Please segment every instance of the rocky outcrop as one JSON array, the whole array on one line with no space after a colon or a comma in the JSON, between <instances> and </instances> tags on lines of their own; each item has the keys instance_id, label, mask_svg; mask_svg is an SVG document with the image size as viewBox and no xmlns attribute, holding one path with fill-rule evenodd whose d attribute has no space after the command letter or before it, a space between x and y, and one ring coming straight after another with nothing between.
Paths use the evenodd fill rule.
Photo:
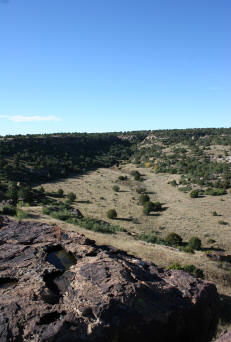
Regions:
<instances>
[{"instance_id":1,"label":"rocky outcrop","mask_svg":"<svg viewBox=\"0 0 231 342\"><path fill-rule=\"evenodd\" d=\"M228 332L224 334L217 340L215 341L218 342L231 342L231 331Z\"/></svg>"},{"instance_id":2,"label":"rocky outcrop","mask_svg":"<svg viewBox=\"0 0 231 342\"><path fill-rule=\"evenodd\" d=\"M150 342L201 342L210 341L216 329L219 303L216 287L210 283L193 277L182 271L164 271L152 263L148 263L109 246L96 246L94 242L79 234L60 230L57 226L27 222L19 223L3 219L0 228L0 342L14 341L37 342L131 342L141 341Z\"/></svg>"}]
</instances>

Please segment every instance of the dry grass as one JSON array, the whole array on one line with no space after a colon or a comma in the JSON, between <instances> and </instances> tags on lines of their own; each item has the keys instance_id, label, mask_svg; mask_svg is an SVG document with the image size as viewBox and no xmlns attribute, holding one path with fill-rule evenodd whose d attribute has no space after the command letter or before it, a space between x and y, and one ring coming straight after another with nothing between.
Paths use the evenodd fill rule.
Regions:
<instances>
[{"instance_id":1,"label":"dry grass","mask_svg":"<svg viewBox=\"0 0 231 342\"><path fill-rule=\"evenodd\" d=\"M181 192L167 183L177 177L174 175L158 174L152 173L152 169L136 168L132 164L122 165L120 170L116 168L106 169L102 168L90 173L60 181L47 184L43 184L44 188L49 191L54 191L62 188L66 194L72 191L76 193L77 199L74 204L82 212L84 216L90 216L118 224L126 228L128 231L138 233L142 231L149 232L154 231L159 237L164 237L170 232L175 232L179 234L183 237L184 241L188 241L191 236L198 236L202 241L203 247L211 248L211 244L208 243L208 239L212 239L216 241L212 246L216 248L221 248L230 253L231 245L231 194L220 196L207 196L203 198L191 199L189 194ZM118 243L120 247L146 258L151 259L152 255L147 252L143 252L143 243L126 234L118 234L115 236L106 237L101 234L93 233L92 237L99 236L98 242L109 243ZM166 210L159 213L148 216L144 216L142 212L142 206L138 205L139 194L135 191L138 186L145 186L152 201L160 201ZM163 252L160 253L160 257L153 255L153 261L164 266L168 263L168 259L172 260L176 258L175 254L164 247L157 246L161 250L167 250L166 254L172 254L169 258L165 256L163 261ZM144 180L141 182L135 182L130 174L132 169L137 169L143 176ZM117 220L111 220L106 217L107 210L112 208L116 209L118 216ZM46 216L42 215L40 208L31 208L30 211L35 211L33 214L40 219L47 220ZM176 252L180 259L187 259L192 261L192 255ZM118 181L119 175L128 175L128 181ZM116 184L120 186L120 192L114 192L112 188ZM221 225L217 222L221 219L230 224L226 225ZM219 216L212 216L213 211L217 212ZM205 264L205 260L196 264L200 265ZM203 259L203 252L198 259ZM150 246L153 251L156 247ZM91 232L84 231L87 235ZM196 262L197 257L193 256ZM122 235L122 239L117 237Z\"/></svg>"},{"instance_id":2,"label":"dry grass","mask_svg":"<svg viewBox=\"0 0 231 342\"><path fill-rule=\"evenodd\" d=\"M147 231L145 232L156 231L162 238L169 232L174 231L181 235L186 242L192 236L198 236L202 241L204 247L209 247L208 239L212 239L216 241L213 247L219 247L229 251L231 244L231 214L230 210L231 206L231 195L219 196L207 196L203 198L191 199L188 194L179 191L167 183L171 180L178 177L164 174L157 174L151 173L151 169L138 169L145 179L143 182L136 182L130 175L130 171L135 168L131 165L124 165L121 170L111 169L101 169L82 176L68 179L64 181L47 184L42 185L49 191L56 190L59 188L63 188L66 194L71 191L75 192L77 196L77 200L75 204L85 216L90 216L111 221L105 217L107 210L112 208L116 209L118 216L117 223L134 232ZM139 196L135 190L138 186L145 186L152 201L160 201L166 209L159 214L144 216L142 212L142 206L137 205ZM118 175L127 175L130 181L118 181ZM118 184L120 188L120 192L114 192L112 188L114 184ZM222 220L230 224L223 227L217 222ZM213 211L217 212L219 216L212 216Z\"/></svg>"},{"instance_id":3,"label":"dry grass","mask_svg":"<svg viewBox=\"0 0 231 342\"><path fill-rule=\"evenodd\" d=\"M77 198L74 204L85 216L90 216L123 226L130 232L138 233L142 231L149 232L154 231L159 237L164 237L170 232L175 232L181 235L185 241L194 236L198 236L202 241L203 248L210 248L211 244L207 243L209 238L216 241L212 246L216 248L221 248L230 254L231 250L231 194L216 197L212 196L193 199L187 193L183 193L167 183L173 179L177 179L177 175L156 174L149 168L136 168L130 163L119 168L101 169L76 177L43 185L47 191L54 191L62 188L66 195L69 191L76 193ZM208 259L204 251L188 254L167 246L154 245L137 240L134 236L122 232L112 235L97 233L53 219L43 214L41 207L23 208L29 211L32 219L55 224L65 229L80 232L95 240L97 244L109 244L125 250L129 253L153 262L162 267L166 267L173 262L178 262L182 264L192 264L204 270L206 279L215 282L220 293L224 295L230 295L231 272L218 267L218 263ZM139 194L135 191L138 186L145 186L152 201L161 201L165 210L156 215L144 216L142 212L142 206L138 205ZM133 169L138 170L143 176L143 182L135 182L130 174ZM118 216L118 220L111 220L106 217L107 209L116 209ZM128 181L118 181L120 174L128 177ZM116 184L120 186L120 192L114 192L112 188ZM219 219L229 223L228 225L219 225ZM213 211L217 212L219 216L212 216Z\"/></svg>"}]
</instances>

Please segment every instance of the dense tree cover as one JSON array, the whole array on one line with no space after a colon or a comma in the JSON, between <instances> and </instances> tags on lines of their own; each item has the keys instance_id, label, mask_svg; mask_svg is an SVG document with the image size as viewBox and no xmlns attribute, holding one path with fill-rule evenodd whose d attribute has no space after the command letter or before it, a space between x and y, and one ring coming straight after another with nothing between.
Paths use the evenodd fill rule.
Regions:
<instances>
[{"instance_id":1,"label":"dense tree cover","mask_svg":"<svg viewBox=\"0 0 231 342\"><path fill-rule=\"evenodd\" d=\"M65 133L37 135L15 136L0 137L0 180L7 182L23 182L30 184L43 182L65 177L99 167L109 167L123 160L129 160L141 166L153 166L156 172L163 172L183 175L179 184L187 187L194 183L201 187L224 189L229 188L231 183L231 164L217 160L211 160L207 152L212 144L219 144L231 149L231 128L207 129L163 130L105 133L100 134L76 133L65 134ZM136 180L143 180L137 171L134 175ZM165 151L170 148L170 153ZM221 194L221 189L216 192Z\"/></svg>"},{"instance_id":2,"label":"dense tree cover","mask_svg":"<svg viewBox=\"0 0 231 342\"><path fill-rule=\"evenodd\" d=\"M13 181L23 181L37 183L44 181L48 181L57 178L70 176L70 174L83 172L99 167L108 167L121 160L127 160L130 156L132 152L131 148L132 144L127 138L121 139L115 134L68 134L64 135L60 134L55 135L6 137L0 140L0 175L1 179Z\"/></svg>"},{"instance_id":3,"label":"dense tree cover","mask_svg":"<svg viewBox=\"0 0 231 342\"><path fill-rule=\"evenodd\" d=\"M186 185L187 191L191 190L190 185L195 184L201 187L213 187L219 189L226 189L231 186L231 163L226 162L226 157L231 156L231 128L223 128L217 129L198 129L176 130L153 131L150 139L146 141L141 146L133 155L133 162L137 165L147 167L151 166L156 172L163 173L178 174L182 175L179 185ZM221 145L226 148L223 154L213 159L209 152L212 145ZM177 186L176 181L172 181L172 185ZM212 193L222 194L221 190ZM179 190L183 190L181 187Z\"/></svg>"}]
</instances>

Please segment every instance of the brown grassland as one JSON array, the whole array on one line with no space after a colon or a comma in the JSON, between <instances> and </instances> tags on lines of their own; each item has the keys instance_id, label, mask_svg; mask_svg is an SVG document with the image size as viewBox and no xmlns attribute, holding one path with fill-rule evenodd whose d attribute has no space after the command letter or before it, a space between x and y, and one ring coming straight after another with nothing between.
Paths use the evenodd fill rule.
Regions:
<instances>
[{"instance_id":1,"label":"brown grassland","mask_svg":"<svg viewBox=\"0 0 231 342\"><path fill-rule=\"evenodd\" d=\"M174 262L182 264L193 264L204 271L205 279L215 283L221 296L225 301L225 313L231 320L231 310L227 313L227 307L231 306L230 287L231 279L230 264L213 261L206 256L206 252L212 249L220 248L231 254L231 193L221 196L208 196L192 199L189 195L168 184L172 179L176 179L177 175L157 174L150 168L137 168L131 164L125 164L118 168L103 168L75 177L50 183L42 184L46 191L55 191L62 187L65 193L74 192L77 197L73 205L80 210L83 215L100 219L125 227L128 232L117 232L117 234L105 234L93 232L52 218L42 213L42 207L24 207L29 213L28 221L32 219L56 224L65 229L78 231L95 240L97 244L109 244L142 258L153 262L162 267L167 267ZM202 250L191 254L180 251L174 248L160 245L155 245L138 240L136 235L142 231L148 233L153 232L158 236L164 238L170 232L178 233L186 243L193 236L199 237L202 242ZM144 186L152 201L158 201L162 203L164 210L160 212L145 216L142 211L142 207L138 203L139 195L136 191L136 187ZM115 208L119 216L115 220L107 219L107 210ZM142 175L142 181L136 181L129 173L133 170L138 170ZM113 185L118 185L120 189L117 193L112 190ZM117 180L120 175L129 177L124 181ZM219 224L220 220L227 222L226 226ZM213 216L212 211L217 211L218 216ZM222 323L227 323L227 316ZM208 241L213 238L214 244Z\"/></svg>"}]
</instances>

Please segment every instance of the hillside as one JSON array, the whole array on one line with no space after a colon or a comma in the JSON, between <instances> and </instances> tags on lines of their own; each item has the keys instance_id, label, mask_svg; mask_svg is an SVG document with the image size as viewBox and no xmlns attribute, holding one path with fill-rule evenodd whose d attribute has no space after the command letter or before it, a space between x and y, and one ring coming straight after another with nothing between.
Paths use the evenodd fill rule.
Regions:
<instances>
[{"instance_id":1,"label":"hillside","mask_svg":"<svg viewBox=\"0 0 231 342\"><path fill-rule=\"evenodd\" d=\"M34 136L14 136L2 137L0 141L0 206L2 214L15 217L21 221L43 222L58 226L68 231L76 231L94 239L97 244L109 244L163 267L170 268L183 269L197 277L202 277L215 283L218 289L222 303L219 331L223 331L231 325L230 269L231 263L231 235L230 231L231 221L231 129L189 129L187 130L168 130L112 133L104 134L57 134ZM117 216L113 218L107 213L113 209Z\"/></svg>"}]
</instances>

